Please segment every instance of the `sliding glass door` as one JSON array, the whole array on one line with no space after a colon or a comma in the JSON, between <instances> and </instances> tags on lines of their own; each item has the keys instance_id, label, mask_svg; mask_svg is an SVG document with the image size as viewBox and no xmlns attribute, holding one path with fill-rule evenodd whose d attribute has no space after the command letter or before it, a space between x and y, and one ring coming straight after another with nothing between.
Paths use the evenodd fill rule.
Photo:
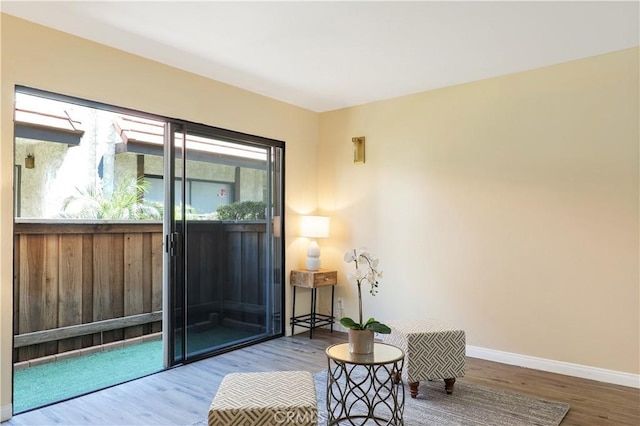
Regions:
<instances>
[{"instance_id":1,"label":"sliding glass door","mask_svg":"<svg viewBox=\"0 0 640 426\"><path fill-rule=\"evenodd\" d=\"M248 135L187 123L170 122L168 126L166 148L165 192L167 196L165 219L168 276L170 281L167 311L171 313L169 317L167 363L171 365L196 359L282 333L281 312L283 293L281 229L282 189L282 143Z\"/></svg>"},{"instance_id":2,"label":"sliding glass door","mask_svg":"<svg viewBox=\"0 0 640 426\"><path fill-rule=\"evenodd\" d=\"M149 374L188 361L282 335L283 273L283 247L280 235L283 200L283 142L182 121L29 88L16 87L14 117L14 307L13 312L14 412L29 410Z\"/></svg>"}]
</instances>

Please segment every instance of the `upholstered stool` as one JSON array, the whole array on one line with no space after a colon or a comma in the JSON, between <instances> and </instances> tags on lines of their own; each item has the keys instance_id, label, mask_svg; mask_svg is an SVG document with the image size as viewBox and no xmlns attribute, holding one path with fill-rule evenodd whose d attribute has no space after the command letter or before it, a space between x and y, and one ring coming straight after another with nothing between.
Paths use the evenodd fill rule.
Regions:
<instances>
[{"instance_id":1,"label":"upholstered stool","mask_svg":"<svg viewBox=\"0 0 640 426\"><path fill-rule=\"evenodd\" d=\"M313 426L317 425L317 402L315 386L312 375L305 371L279 371L277 372L233 373L225 376L213 400L208 413L208 426L214 426Z\"/></svg>"},{"instance_id":2,"label":"upholstered stool","mask_svg":"<svg viewBox=\"0 0 640 426\"><path fill-rule=\"evenodd\" d=\"M384 321L391 329L391 334L381 336L385 342L401 348L405 353L405 361L402 373L403 380L409 383L411 397L416 399L420 380L444 379L446 394L452 394L456 378L464 376L465 368L465 331L455 328L443 321L432 319L427 320L402 320Z\"/></svg>"}]
</instances>

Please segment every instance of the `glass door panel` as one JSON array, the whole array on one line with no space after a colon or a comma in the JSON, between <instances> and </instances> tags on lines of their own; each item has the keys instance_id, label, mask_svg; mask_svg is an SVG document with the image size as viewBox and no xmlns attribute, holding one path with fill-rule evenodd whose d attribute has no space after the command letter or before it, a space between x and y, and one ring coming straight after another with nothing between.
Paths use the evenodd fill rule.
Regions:
<instances>
[{"instance_id":1,"label":"glass door panel","mask_svg":"<svg viewBox=\"0 0 640 426\"><path fill-rule=\"evenodd\" d=\"M163 192L165 196L164 210L165 248L164 269L164 291L169 297L165 297L164 314L165 368L180 363L184 361L184 326L185 322L184 309L184 287L186 278L184 264L184 240L182 236L183 231L184 203L182 181L184 142L184 130L183 126L171 122L166 124L165 153L165 175Z\"/></svg>"},{"instance_id":2,"label":"glass door panel","mask_svg":"<svg viewBox=\"0 0 640 426\"><path fill-rule=\"evenodd\" d=\"M280 148L252 143L229 140L195 126L177 128L172 132L175 158L173 186L175 219L173 225L175 240L179 241L183 252L174 254L173 260L183 262L183 269L174 268L173 272L181 275L173 280L176 288L175 329L176 362L179 358L187 361L282 333L282 325L279 319L282 296L282 271L274 262L281 262L282 245L279 236L274 235L274 215L281 217L281 182L274 172L276 159L281 157Z\"/></svg>"}]
</instances>

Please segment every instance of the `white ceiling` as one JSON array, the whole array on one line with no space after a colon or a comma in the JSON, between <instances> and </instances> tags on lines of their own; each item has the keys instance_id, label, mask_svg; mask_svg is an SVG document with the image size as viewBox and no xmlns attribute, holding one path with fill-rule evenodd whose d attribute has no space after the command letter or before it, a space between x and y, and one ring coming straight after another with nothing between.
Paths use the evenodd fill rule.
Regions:
<instances>
[{"instance_id":1,"label":"white ceiling","mask_svg":"<svg viewBox=\"0 0 640 426\"><path fill-rule=\"evenodd\" d=\"M336 109L545 66L623 49L639 45L639 5L638 1L534 2L439 1L424 2L300 1L296 2L142 1L42 1L4 1L0 3L1 12L13 15L198 74L318 112Z\"/></svg>"}]
</instances>

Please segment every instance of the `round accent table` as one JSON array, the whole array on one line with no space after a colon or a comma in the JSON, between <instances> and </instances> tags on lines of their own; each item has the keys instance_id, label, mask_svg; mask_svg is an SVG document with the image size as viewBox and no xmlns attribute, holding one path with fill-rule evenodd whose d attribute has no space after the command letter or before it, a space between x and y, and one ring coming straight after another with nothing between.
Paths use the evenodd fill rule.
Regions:
<instances>
[{"instance_id":1,"label":"round accent table","mask_svg":"<svg viewBox=\"0 0 640 426\"><path fill-rule=\"evenodd\" d=\"M370 419L375 425L403 425L404 395L404 389L401 377L404 361L404 351L392 345L375 342L373 353L364 355L350 353L348 343L335 344L325 349L328 361L326 402L328 418L327 425L366 425Z\"/></svg>"}]
</instances>

